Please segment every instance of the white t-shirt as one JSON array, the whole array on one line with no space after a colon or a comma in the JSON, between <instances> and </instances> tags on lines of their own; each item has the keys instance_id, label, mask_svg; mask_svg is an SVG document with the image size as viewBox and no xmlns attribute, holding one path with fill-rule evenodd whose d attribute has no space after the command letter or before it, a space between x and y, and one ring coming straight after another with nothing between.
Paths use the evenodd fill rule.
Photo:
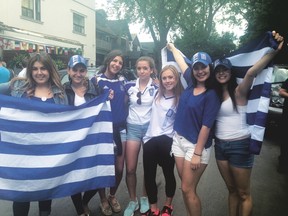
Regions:
<instances>
[{"instance_id":1,"label":"white t-shirt","mask_svg":"<svg viewBox=\"0 0 288 216\"><path fill-rule=\"evenodd\" d=\"M156 97L154 101L153 100L152 110L149 127L148 128L146 133L143 139L144 144L145 143L151 139L153 137L161 136L162 135L166 135L169 137L173 137L174 133L173 126L175 118L176 112L176 108L174 105L173 106L175 97L171 97L167 98L161 97L160 100L156 100Z\"/></svg>"},{"instance_id":2,"label":"white t-shirt","mask_svg":"<svg viewBox=\"0 0 288 216\"><path fill-rule=\"evenodd\" d=\"M26 76L26 68L24 68L19 72L18 77L20 77L25 78Z\"/></svg>"},{"instance_id":3,"label":"white t-shirt","mask_svg":"<svg viewBox=\"0 0 288 216\"><path fill-rule=\"evenodd\" d=\"M151 118L151 111L152 105L155 95L157 91L157 87L154 83L153 85L153 81L150 77L150 79L145 89L140 93L139 86L139 78L134 82L128 82L125 86L126 90L127 88L127 93L129 97L129 111L127 119L127 123L131 124L142 125L143 125L149 122ZM140 102L139 101L141 100L141 104L139 104Z\"/></svg>"},{"instance_id":4,"label":"white t-shirt","mask_svg":"<svg viewBox=\"0 0 288 216\"><path fill-rule=\"evenodd\" d=\"M84 104L86 102L85 97L78 96L75 92L75 94L74 105L77 106Z\"/></svg>"}]
</instances>

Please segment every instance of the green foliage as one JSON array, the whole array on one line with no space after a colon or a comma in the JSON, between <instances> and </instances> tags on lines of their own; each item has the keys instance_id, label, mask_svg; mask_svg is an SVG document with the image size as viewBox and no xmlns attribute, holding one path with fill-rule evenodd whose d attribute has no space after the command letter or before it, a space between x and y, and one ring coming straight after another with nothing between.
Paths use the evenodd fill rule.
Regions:
<instances>
[{"instance_id":1,"label":"green foliage","mask_svg":"<svg viewBox=\"0 0 288 216\"><path fill-rule=\"evenodd\" d=\"M57 68L59 70L67 68L67 66L62 60L58 59L53 59L53 61Z\"/></svg>"},{"instance_id":2,"label":"green foliage","mask_svg":"<svg viewBox=\"0 0 288 216\"><path fill-rule=\"evenodd\" d=\"M196 34L198 33L190 34L188 32L186 36L184 33L184 36L175 40L175 46L184 53L187 57L191 58L196 52L202 51L206 52L210 55L212 59L216 59L224 56L228 54L232 51L236 49L236 45L235 45L234 41L236 38L233 34L229 33L225 33L221 36L215 33L211 35L208 39L206 37L202 37L201 33Z\"/></svg>"},{"instance_id":3,"label":"green foliage","mask_svg":"<svg viewBox=\"0 0 288 216\"><path fill-rule=\"evenodd\" d=\"M29 59L29 54L27 53L20 53L22 54L17 53L16 54L8 63L8 67L11 68L21 68L21 69L25 67L26 67L25 62L26 61Z\"/></svg>"}]
</instances>

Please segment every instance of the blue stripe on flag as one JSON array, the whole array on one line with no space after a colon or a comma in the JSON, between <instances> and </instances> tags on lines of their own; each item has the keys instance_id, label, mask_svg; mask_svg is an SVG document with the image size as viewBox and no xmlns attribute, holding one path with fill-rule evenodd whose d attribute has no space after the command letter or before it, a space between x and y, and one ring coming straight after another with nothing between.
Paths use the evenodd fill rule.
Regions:
<instances>
[{"instance_id":1,"label":"blue stripe on flag","mask_svg":"<svg viewBox=\"0 0 288 216\"><path fill-rule=\"evenodd\" d=\"M70 183L60 185L56 187L51 190L51 189L35 191L32 192L28 191L10 190L6 190L0 189L0 195L5 194L5 198L8 200L16 200L21 202L22 201L27 201L26 197L29 197L29 200L34 201L48 200L47 199L47 197L59 198L69 196L72 194L75 194L81 192L90 190L92 188L101 188L110 187L110 186L115 184L115 177L113 176L103 177L99 176L101 177L97 177L80 181L78 183L77 181ZM61 191L61 194L58 192Z\"/></svg>"},{"instance_id":2,"label":"blue stripe on flag","mask_svg":"<svg viewBox=\"0 0 288 216\"><path fill-rule=\"evenodd\" d=\"M110 105L110 101L107 101L108 91L107 93L84 104L78 107L45 103L37 101L0 95L0 102L1 105L0 114L0 199L18 201L32 201L52 199L56 198L69 196L76 193L98 188L115 186L114 150L112 128L112 117Z\"/></svg>"}]
</instances>

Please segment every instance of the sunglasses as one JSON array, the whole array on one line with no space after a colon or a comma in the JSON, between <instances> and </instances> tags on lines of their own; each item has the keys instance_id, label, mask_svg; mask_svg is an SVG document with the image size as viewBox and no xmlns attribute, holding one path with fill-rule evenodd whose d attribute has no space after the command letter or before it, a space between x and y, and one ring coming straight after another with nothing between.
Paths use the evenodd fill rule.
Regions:
<instances>
[{"instance_id":1,"label":"sunglasses","mask_svg":"<svg viewBox=\"0 0 288 216\"><path fill-rule=\"evenodd\" d=\"M138 105L141 105L142 101L141 100L141 95L142 95L140 91L139 91L136 96L138 97L136 98L138 98L136 102L137 102Z\"/></svg>"}]
</instances>

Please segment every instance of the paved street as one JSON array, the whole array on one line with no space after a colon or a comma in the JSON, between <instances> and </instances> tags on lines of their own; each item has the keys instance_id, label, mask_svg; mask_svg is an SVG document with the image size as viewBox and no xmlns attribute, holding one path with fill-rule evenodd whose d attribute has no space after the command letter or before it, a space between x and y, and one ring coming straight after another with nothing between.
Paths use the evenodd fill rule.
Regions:
<instances>
[{"instance_id":1,"label":"paved street","mask_svg":"<svg viewBox=\"0 0 288 216\"><path fill-rule=\"evenodd\" d=\"M276 170L279 152L279 147L273 140L265 139L260 156L256 156L254 169L252 175L252 192L254 204L253 216L288 216L288 175L278 174ZM211 157L211 162L203 175L198 187L199 192L202 202L202 216L223 216L227 215L227 191L216 166L213 151L213 157ZM51 216L75 216L77 215L70 198L59 199L53 200L52 212ZM174 216L184 216L186 215L180 188L180 182L175 169L175 173L177 178L177 189L174 201ZM117 196L124 209L128 202L128 193L124 179L123 180L117 193ZM12 202L4 201L0 201L0 216L12 216ZM99 197L98 194L90 201L90 208L92 211L92 216L100 216L101 214L99 208ZM158 175L157 180L159 188L159 201L160 205L162 207L164 191L164 180L162 175ZM142 161L140 159L138 169L138 194L141 195L142 179ZM37 202L32 202L29 216L38 216L38 206ZM113 214L117 216L124 214L122 212L118 214ZM161 170L159 169L158 173L161 174ZM136 216L140 215L138 212Z\"/></svg>"}]
</instances>

